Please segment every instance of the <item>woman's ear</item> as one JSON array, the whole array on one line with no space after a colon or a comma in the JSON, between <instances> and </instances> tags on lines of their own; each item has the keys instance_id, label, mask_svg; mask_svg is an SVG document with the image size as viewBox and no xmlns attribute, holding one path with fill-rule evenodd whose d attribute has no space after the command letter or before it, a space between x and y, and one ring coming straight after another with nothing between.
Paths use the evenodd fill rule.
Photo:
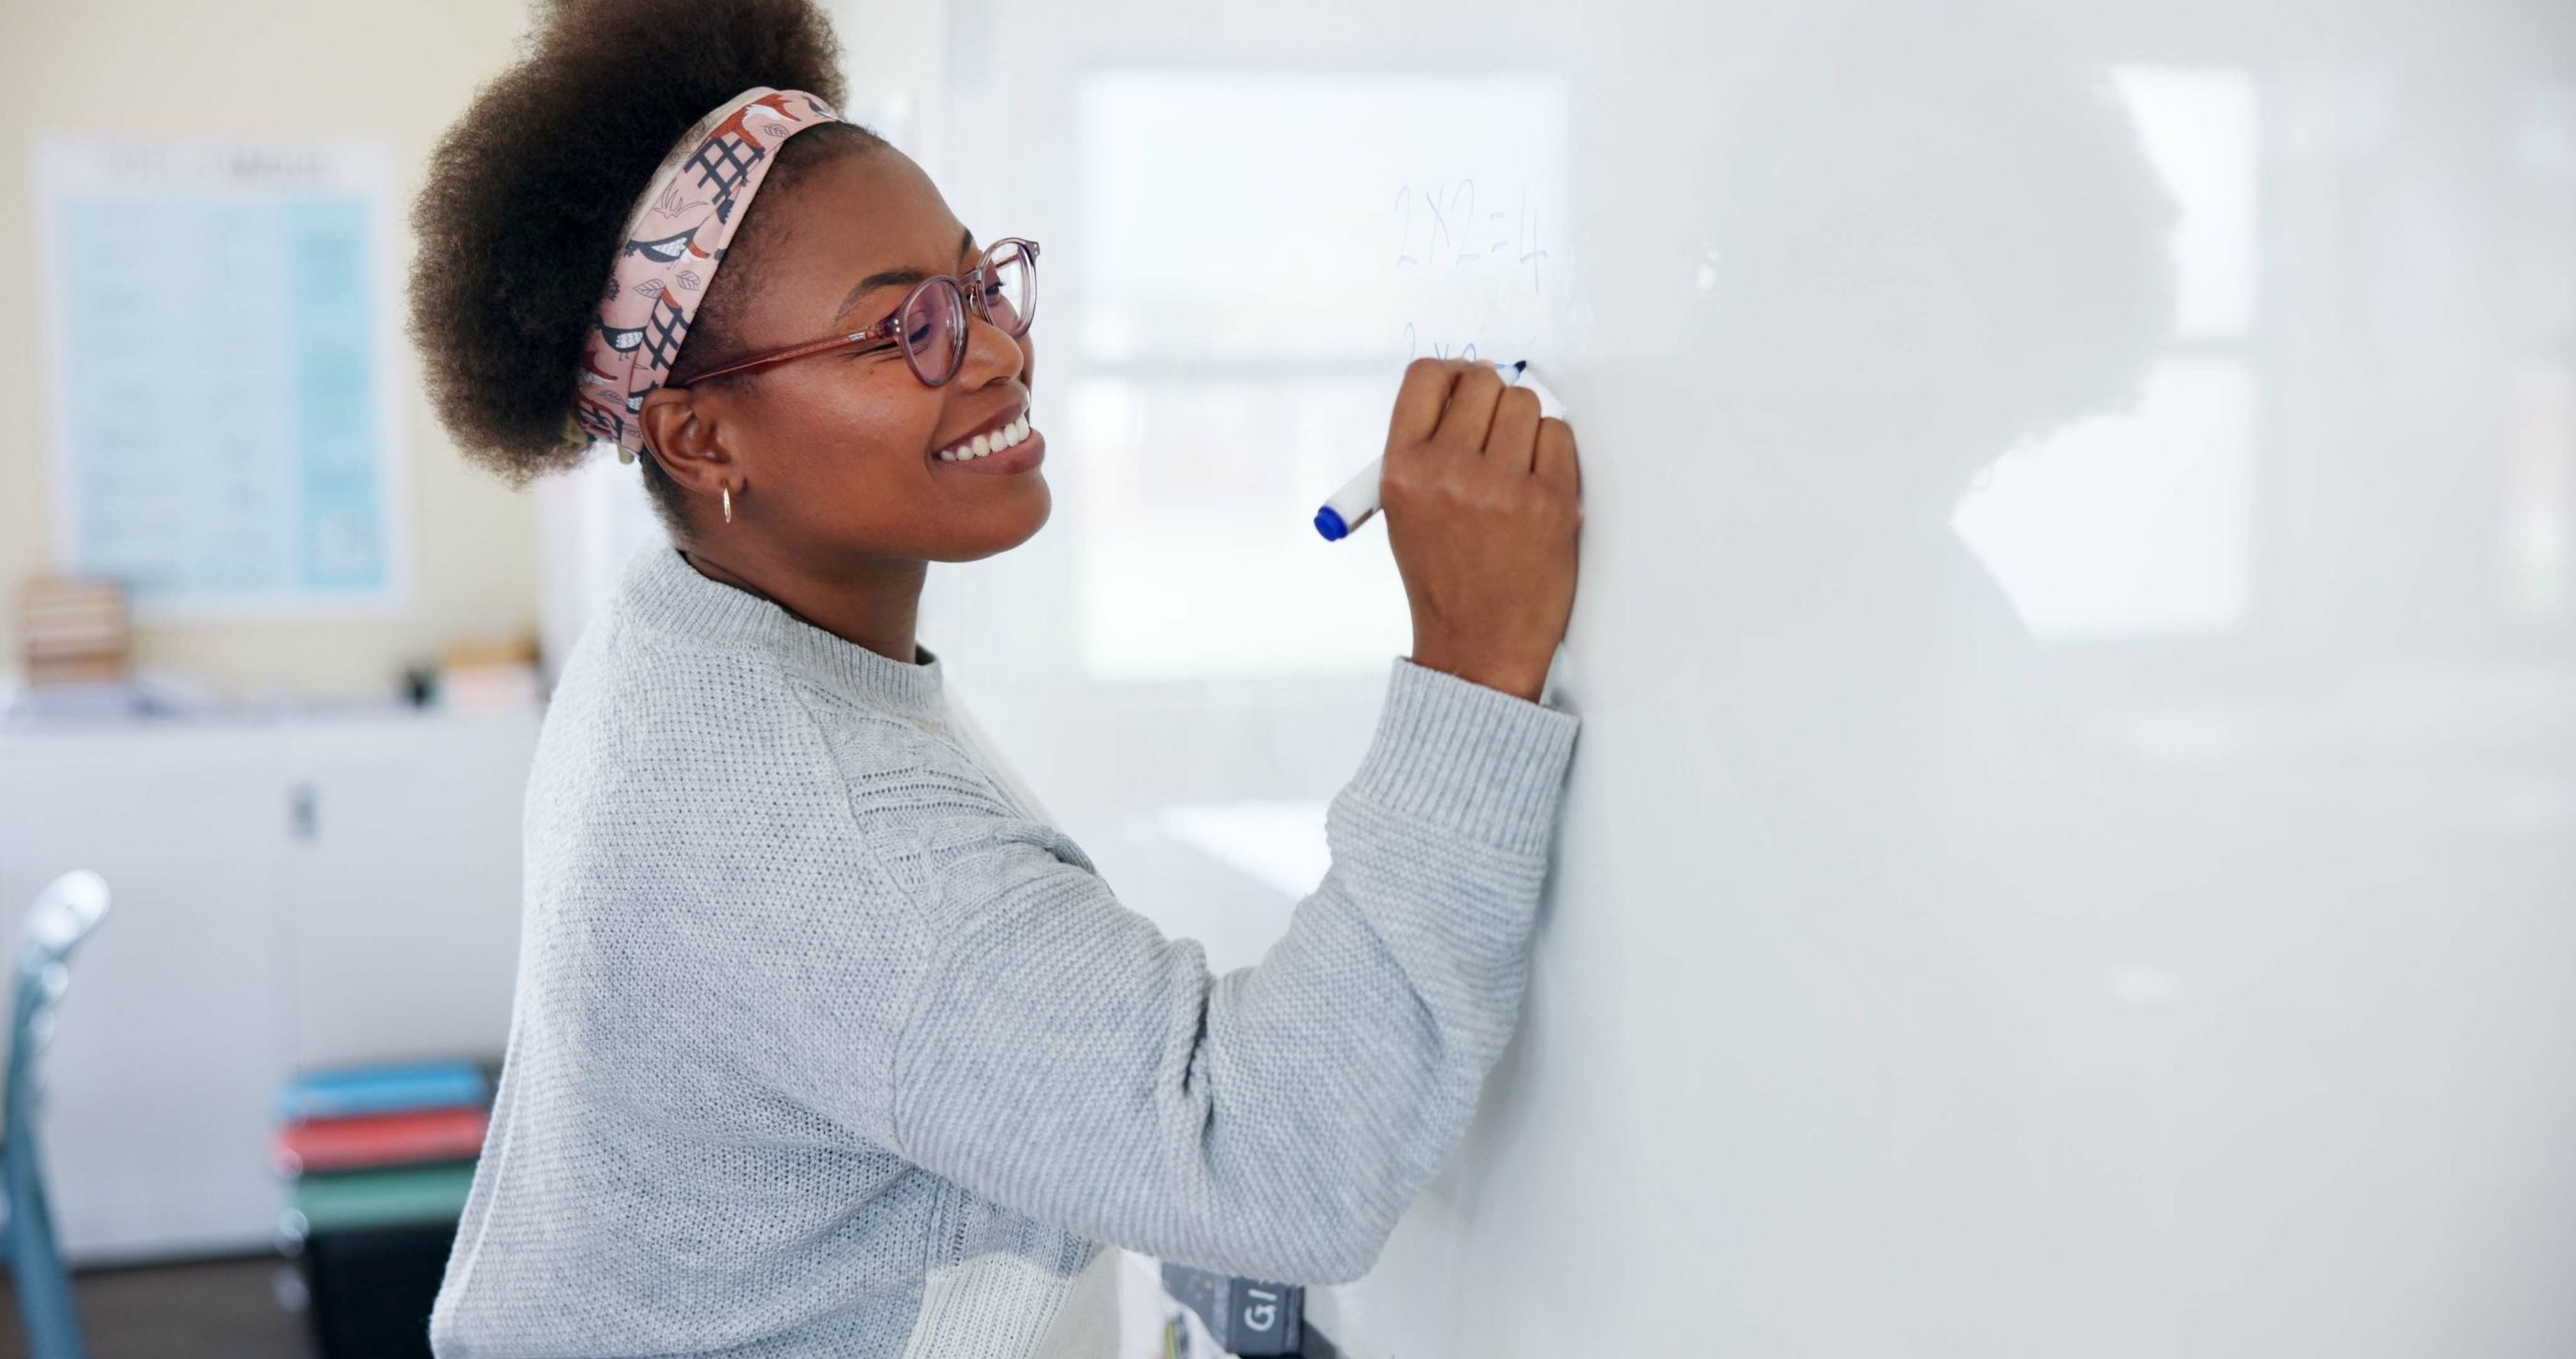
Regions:
<instances>
[{"instance_id":1,"label":"woman's ear","mask_svg":"<svg viewBox=\"0 0 2576 1359\"><path fill-rule=\"evenodd\" d=\"M656 388L646 394L637 417L653 456L657 456L664 473L687 490L712 496L727 482L732 458L724 432L715 419L704 394L692 389Z\"/></svg>"}]
</instances>

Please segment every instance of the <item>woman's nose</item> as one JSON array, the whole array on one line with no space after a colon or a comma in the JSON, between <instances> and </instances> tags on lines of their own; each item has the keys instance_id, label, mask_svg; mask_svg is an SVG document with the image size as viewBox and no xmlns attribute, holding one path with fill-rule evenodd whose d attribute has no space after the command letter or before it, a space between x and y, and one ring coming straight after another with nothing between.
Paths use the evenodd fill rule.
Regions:
<instances>
[{"instance_id":1,"label":"woman's nose","mask_svg":"<svg viewBox=\"0 0 2576 1359\"><path fill-rule=\"evenodd\" d=\"M1015 338L1000 326L970 309L968 315L967 350L960 373L969 385L978 386L1023 375L1029 359L1024 346L1026 336Z\"/></svg>"}]
</instances>

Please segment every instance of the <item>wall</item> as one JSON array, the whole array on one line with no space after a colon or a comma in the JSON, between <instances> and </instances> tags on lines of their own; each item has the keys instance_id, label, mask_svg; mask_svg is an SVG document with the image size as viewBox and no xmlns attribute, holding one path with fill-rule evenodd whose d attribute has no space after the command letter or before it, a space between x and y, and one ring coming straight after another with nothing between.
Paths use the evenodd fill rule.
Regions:
<instances>
[{"instance_id":1,"label":"wall","mask_svg":"<svg viewBox=\"0 0 2576 1359\"><path fill-rule=\"evenodd\" d=\"M29 148L38 131L265 133L315 130L388 136L406 204L435 139L480 84L508 61L525 14L520 0L469 0L418 6L353 5L312 0L244 7L163 0L103 0L81 5L12 4L0 50L0 258L10 262L0 280L20 300L38 295ZM137 633L138 664L183 670L222 689L344 694L387 692L400 668L458 633L533 625L536 606L536 520L531 499L461 460L416 392L412 394L408 456L416 590L406 611L354 621L144 625ZM49 418L41 376L41 312L22 304L0 315L0 596L9 601L0 638L15 670L14 597L25 576L51 567Z\"/></svg>"}]
</instances>

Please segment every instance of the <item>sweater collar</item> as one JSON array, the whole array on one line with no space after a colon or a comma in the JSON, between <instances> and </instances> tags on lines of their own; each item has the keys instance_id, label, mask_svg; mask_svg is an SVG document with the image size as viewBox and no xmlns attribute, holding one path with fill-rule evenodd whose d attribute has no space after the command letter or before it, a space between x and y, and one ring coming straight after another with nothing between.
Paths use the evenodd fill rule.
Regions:
<instances>
[{"instance_id":1,"label":"sweater collar","mask_svg":"<svg viewBox=\"0 0 2576 1359\"><path fill-rule=\"evenodd\" d=\"M631 617L654 628L725 649L755 648L776 657L838 691L908 709L936 713L943 707L943 669L939 657L916 640L917 664L902 663L814 626L764 598L703 575L668 544L656 543L638 551L628 564L618 587L622 606Z\"/></svg>"}]
</instances>

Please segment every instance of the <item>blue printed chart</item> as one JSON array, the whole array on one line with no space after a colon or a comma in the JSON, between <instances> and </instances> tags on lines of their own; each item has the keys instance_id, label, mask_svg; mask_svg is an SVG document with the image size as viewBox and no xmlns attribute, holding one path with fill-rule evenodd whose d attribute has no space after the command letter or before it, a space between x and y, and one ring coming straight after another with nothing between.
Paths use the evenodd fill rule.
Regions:
<instances>
[{"instance_id":1,"label":"blue printed chart","mask_svg":"<svg viewBox=\"0 0 2576 1359\"><path fill-rule=\"evenodd\" d=\"M409 588L394 292L388 150L367 140L52 136L38 143L36 172L52 430L54 560L61 571L123 580L143 617L228 617L382 612L405 605Z\"/></svg>"}]
</instances>

